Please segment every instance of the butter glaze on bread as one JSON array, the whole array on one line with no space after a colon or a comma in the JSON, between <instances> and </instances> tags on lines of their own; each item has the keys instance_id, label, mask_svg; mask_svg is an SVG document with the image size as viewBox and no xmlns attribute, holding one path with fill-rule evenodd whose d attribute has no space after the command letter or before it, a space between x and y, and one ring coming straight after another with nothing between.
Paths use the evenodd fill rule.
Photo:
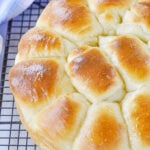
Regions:
<instances>
[{"instance_id":1,"label":"butter glaze on bread","mask_svg":"<svg viewBox=\"0 0 150 150\"><path fill-rule=\"evenodd\" d=\"M106 103L102 102L101 104L91 106L91 107L87 115L87 117L83 126L78 137L77 138L74 147L75 150L77 149L80 150L86 149L93 150L106 150L104 149L111 150L128 150L129 148L128 142L125 125L121 115L120 110L118 105L114 103Z\"/></svg>"},{"instance_id":2,"label":"butter glaze on bread","mask_svg":"<svg viewBox=\"0 0 150 150\"><path fill-rule=\"evenodd\" d=\"M10 70L9 75L9 82L11 90L14 96L20 119L33 141L43 150L144 150L150 150L150 51L150 0L59 0L51 0L41 14L35 26L25 33L20 40L16 57L15 64Z\"/></svg>"},{"instance_id":3,"label":"butter glaze on bread","mask_svg":"<svg viewBox=\"0 0 150 150\"><path fill-rule=\"evenodd\" d=\"M44 101L48 97L54 93L57 80L58 80L58 66L57 62L50 60L29 60L29 61L18 63L15 67L11 69L10 74L10 79L11 87L15 93L19 100L26 102L31 102L35 103L37 102Z\"/></svg>"},{"instance_id":4,"label":"butter glaze on bread","mask_svg":"<svg viewBox=\"0 0 150 150\"><path fill-rule=\"evenodd\" d=\"M117 30L118 34L126 34L128 33L133 34L137 36L143 40L145 41L149 41L150 35L149 37L150 33L150 1L148 0L137 0L133 5L130 10L127 11L123 18L123 22L120 25Z\"/></svg>"},{"instance_id":5,"label":"butter glaze on bread","mask_svg":"<svg viewBox=\"0 0 150 150\"><path fill-rule=\"evenodd\" d=\"M87 6L84 5L80 3L75 3L68 1L56 0L52 0L47 6L39 18L37 25L38 26L45 28L50 28L59 34L63 36L71 41L76 43L77 44L90 44L94 45L97 44L97 40L96 36L98 36L102 31L102 29L95 16L91 13Z\"/></svg>"},{"instance_id":6,"label":"butter glaze on bread","mask_svg":"<svg viewBox=\"0 0 150 150\"><path fill-rule=\"evenodd\" d=\"M116 100L120 100L123 96L124 93L123 84L117 72L117 71L111 64L104 55L99 48L93 47L79 47L73 51L71 55L69 55L68 59L68 68L67 66L68 73L73 83L73 84L77 89L79 91L88 97L92 102L104 100L106 99L112 101ZM75 52L74 51L78 51L74 54ZM84 49L83 53L82 49ZM118 93L119 91L119 94L115 94Z\"/></svg>"}]
</instances>

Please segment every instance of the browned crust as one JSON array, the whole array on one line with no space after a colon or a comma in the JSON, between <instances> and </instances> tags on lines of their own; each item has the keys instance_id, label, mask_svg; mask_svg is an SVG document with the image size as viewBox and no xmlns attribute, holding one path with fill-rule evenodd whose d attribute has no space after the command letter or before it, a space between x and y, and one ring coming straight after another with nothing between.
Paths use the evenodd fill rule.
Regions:
<instances>
[{"instance_id":1,"label":"browned crust","mask_svg":"<svg viewBox=\"0 0 150 150\"><path fill-rule=\"evenodd\" d=\"M88 51L83 53L77 57L74 58L69 64L69 69L71 76L72 77L82 81L93 91L97 93L102 93L109 89L112 85L114 85L116 74L115 70L114 69L107 61L101 52L96 48L93 48Z\"/></svg>"},{"instance_id":2,"label":"browned crust","mask_svg":"<svg viewBox=\"0 0 150 150\"><path fill-rule=\"evenodd\" d=\"M29 60L27 61L21 62L17 64L12 68L11 69L9 75L9 81L11 89L14 95L21 101L25 103L30 103L35 104L43 101L53 94L55 85L56 84L57 76L58 65L55 61L49 60Z\"/></svg>"}]
</instances>

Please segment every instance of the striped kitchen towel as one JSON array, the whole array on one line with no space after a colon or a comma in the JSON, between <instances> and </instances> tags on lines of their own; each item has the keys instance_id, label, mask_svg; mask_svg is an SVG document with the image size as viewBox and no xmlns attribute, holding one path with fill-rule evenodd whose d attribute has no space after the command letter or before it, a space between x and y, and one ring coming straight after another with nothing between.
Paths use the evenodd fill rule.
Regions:
<instances>
[{"instance_id":1,"label":"striped kitchen towel","mask_svg":"<svg viewBox=\"0 0 150 150\"><path fill-rule=\"evenodd\" d=\"M1 24L6 21L7 21L16 16L22 12L30 6L34 0L0 0L0 24Z\"/></svg>"}]
</instances>

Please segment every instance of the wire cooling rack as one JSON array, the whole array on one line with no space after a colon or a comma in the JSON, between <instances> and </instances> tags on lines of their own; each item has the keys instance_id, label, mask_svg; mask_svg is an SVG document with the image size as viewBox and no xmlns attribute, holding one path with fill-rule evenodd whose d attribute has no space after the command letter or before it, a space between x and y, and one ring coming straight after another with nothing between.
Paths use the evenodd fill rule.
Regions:
<instances>
[{"instance_id":1,"label":"wire cooling rack","mask_svg":"<svg viewBox=\"0 0 150 150\"><path fill-rule=\"evenodd\" d=\"M15 104L14 99L9 88L8 79L8 74L10 69L14 63L15 58L17 51L17 46L20 39L23 34L30 28L34 26L41 12L48 2L48 0L36 0L31 6L30 8L29 8L19 16L10 21L8 24L6 39L5 44L4 58L0 58L1 59L3 59L2 73L0 74L1 78L0 91L0 150L39 150L35 144L33 143L28 134L22 125L19 118L16 108Z\"/></svg>"}]
</instances>

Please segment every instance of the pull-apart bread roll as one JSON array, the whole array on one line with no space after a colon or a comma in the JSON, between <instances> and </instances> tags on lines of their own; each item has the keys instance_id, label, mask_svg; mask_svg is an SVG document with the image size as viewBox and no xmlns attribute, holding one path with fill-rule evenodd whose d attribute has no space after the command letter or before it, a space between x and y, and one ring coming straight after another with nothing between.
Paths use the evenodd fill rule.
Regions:
<instances>
[{"instance_id":1,"label":"pull-apart bread roll","mask_svg":"<svg viewBox=\"0 0 150 150\"><path fill-rule=\"evenodd\" d=\"M150 149L150 87L145 87L135 92L128 94L127 95L125 98L123 102L123 111L126 122L128 127L129 135L131 143L132 149L139 150L146 150Z\"/></svg>"},{"instance_id":2,"label":"pull-apart bread roll","mask_svg":"<svg viewBox=\"0 0 150 150\"><path fill-rule=\"evenodd\" d=\"M133 2L132 0L87 0L90 8L92 12L94 12L97 16L99 21L104 29L104 34L107 35L112 35L116 34L116 30L117 26L121 23L122 19L122 15L123 17L125 13L130 7Z\"/></svg>"},{"instance_id":3,"label":"pull-apart bread roll","mask_svg":"<svg viewBox=\"0 0 150 150\"><path fill-rule=\"evenodd\" d=\"M134 36L128 35L121 35L123 36L105 37L100 37L100 48L107 54L118 69L120 72L126 84L128 92L136 89L144 85L149 84L150 84L150 52L149 50L144 43Z\"/></svg>"},{"instance_id":4,"label":"pull-apart bread roll","mask_svg":"<svg viewBox=\"0 0 150 150\"><path fill-rule=\"evenodd\" d=\"M43 107L50 103L61 94L64 94L68 92L72 92L75 90L74 89L71 84L70 80L65 74L63 65L63 61L61 62L58 61L53 59L48 59L42 58L40 59L34 59L26 61L23 61L18 63L10 70L9 77L10 86L15 96L16 102L20 107L20 104L23 111L25 107L25 112L29 113L29 114L27 118L28 120L33 114L26 110L27 109L31 110L31 112L37 112Z\"/></svg>"},{"instance_id":5,"label":"pull-apart bread roll","mask_svg":"<svg viewBox=\"0 0 150 150\"><path fill-rule=\"evenodd\" d=\"M110 62L100 50L99 48L93 47L87 47L83 46L85 47L80 47L76 49L69 55L67 69L69 76L77 90L84 94L87 98L93 102L104 100L108 100L112 101L119 100L122 98L124 93L123 84L117 71Z\"/></svg>"},{"instance_id":6,"label":"pull-apart bread roll","mask_svg":"<svg viewBox=\"0 0 150 150\"><path fill-rule=\"evenodd\" d=\"M63 36L69 40L79 45L84 43L89 44L95 45L97 42L97 37L102 31L102 29L95 16L92 14L87 6L80 3L70 2L72 1L58 0L52 0L47 6L39 18L38 23L37 21L37 26L49 29L51 29Z\"/></svg>"},{"instance_id":7,"label":"pull-apart bread roll","mask_svg":"<svg viewBox=\"0 0 150 150\"><path fill-rule=\"evenodd\" d=\"M131 9L127 11L123 18L123 22L122 23L118 29L118 34L132 33L133 34L139 37L145 41L149 41L150 39L150 1L148 0L138 0L131 8Z\"/></svg>"},{"instance_id":8,"label":"pull-apart bread roll","mask_svg":"<svg viewBox=\"0 0 150 150\"><path fill-rule=\"evenodd\" d=\"M20 116L21 121L35 143L39 146L41 150L142 150L150 150L150 48L150 12L150 1L138 0L51 0L40 16L35 26L25 33L20 40L18 47L18 51L15 62L9 73L9 81L11 90L15 98L16 105Z\"/></svg>"},{"instance_id":9,"label":"pull-apart bread roll","mask_svg":"<svg viewBox=\"0 0 150 150\"><path fill-rule=\"evenodd\" d=\"M31 58L45 57L56 56L66 56L69 50L70 51L74 46L75 45L66 40L61 38L60 36L49 30L44 29L37 27L35 27L26 32L22 37L18 46L18 52L17 56L16 61L20 61L24 59Z\"/></svg>"},{"instance_id":10,"label":"pull-apart bread roll","mask_svg":"<svg viewBox=\"0 0 150 150\"><path fill-rule=\"evenodd\" d=\"M100 104L94 104L89 110L86 119L80 132L75 142L73 150L81 150L85 149L92 150L128 150L130 149L129 146L126 127L121 115L120 109L118 105L119 104L111 103L107 103L103 102Z\"/></svg>"}]
</instances>

